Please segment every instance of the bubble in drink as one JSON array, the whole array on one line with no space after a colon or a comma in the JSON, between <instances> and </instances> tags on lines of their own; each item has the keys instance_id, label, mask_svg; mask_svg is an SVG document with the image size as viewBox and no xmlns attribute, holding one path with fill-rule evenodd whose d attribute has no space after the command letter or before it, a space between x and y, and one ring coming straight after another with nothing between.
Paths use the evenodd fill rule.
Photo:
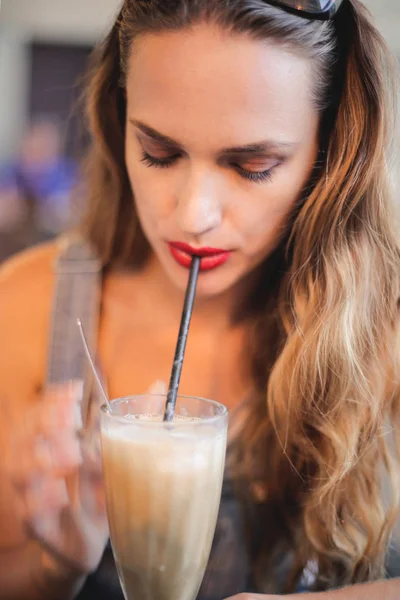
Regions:
<instances>
[{"instance_id":1,"label":"bubble in drink","mask_svg":"<svg viewBox=\"0 0 400 600\"><path fill-rule=\"evenodd\" d=\"M146 414L136 419L128 418L126 428L121 423L102 432L103 459L109 522L113 549L123 589L128 600L195 600L208 560L214 533L220 499L226 448L226 431L205 423L193 428L194 418L176 415L177 426L155 427L140 427L144 420L159 422L163 416Z\"/></svg>"}]
</instances>

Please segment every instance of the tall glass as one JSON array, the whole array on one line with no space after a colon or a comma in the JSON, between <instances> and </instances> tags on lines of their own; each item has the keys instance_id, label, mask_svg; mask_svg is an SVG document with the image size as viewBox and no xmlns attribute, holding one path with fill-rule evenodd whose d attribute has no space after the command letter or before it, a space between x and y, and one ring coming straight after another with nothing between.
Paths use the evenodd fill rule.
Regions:
<instances>
[{"instance_id":1,"label":"tall glass","mask_svg":"<svg viewBox=\"0 0 400 600\"><path fill-rule=\"evenodd\" d=\"M215 529L221 493L225 458L227 427L227 410L222 404L195 397L178 396L174 421L167 424L162 420L166 395L144 395L118 399L111 402L111 413L105 404L102 408L101 425L102 453L111 542L120 579L126 600L194 600L197 595L208 560Z\"/></svg>"}]
</instances>

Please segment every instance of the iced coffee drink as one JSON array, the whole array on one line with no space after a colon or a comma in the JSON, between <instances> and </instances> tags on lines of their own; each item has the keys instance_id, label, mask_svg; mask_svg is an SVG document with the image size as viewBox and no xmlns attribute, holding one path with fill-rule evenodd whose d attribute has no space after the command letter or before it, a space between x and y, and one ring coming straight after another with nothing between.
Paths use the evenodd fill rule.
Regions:
<instances>
[{"instance_id":1,"label":"iced coffee drink","mask_svg":"<svg viewBox=\"0 0 400 600\"><path fill-rule=\"evenodd\" d=\"M104 408L102 416L102 446L107 505L112 546L126 600L195 600L208 560L215 528L220 499L225 457L227 420L226 409L220 404L195 398L179 398L173 423L164 423L162 419L165 397L136 397L114 401L111 414Z\"/></svg>"}]
</instances>

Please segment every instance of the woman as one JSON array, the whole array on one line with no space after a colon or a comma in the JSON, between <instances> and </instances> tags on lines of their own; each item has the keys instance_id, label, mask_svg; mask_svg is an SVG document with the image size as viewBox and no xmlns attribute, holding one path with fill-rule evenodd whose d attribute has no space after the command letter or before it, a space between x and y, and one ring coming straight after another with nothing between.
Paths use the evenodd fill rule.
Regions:
<instances>
[{"instance_id":1,"label":"woman","mask_svg":"<svg viewBox=\"0 0 400 600\"><path fill-rule=\"evenodd\" d=\"M216 0L127 0L100 51L89 88L88 105L93 144L91 157L89 211L80 233L89 246L76 241L64 251L59 244L40 247L12 260L1 272L0 314L3 340L0 363L4 422L12 457L2 461L9 474L3 485L1 587L6 598L74 598L84 586L81 597L113 598L108 550L97 570L107 538L97 455L77 440L76 406L83 393L79 383L53 386L63 378L82 379L83 360L73 339L72 306L85 308L89 334L96 330L96 261L100 261L102 280L97 355L112 397L146 390L153 380L168 380L191 253L207 248L212 257L203 261L180 391L215 398L226 404L231 411L229 461L232 482L227 475L216 539L199 598L217 600L238 594L241 599L277 597L269 594L310 590L303 598L359 600L400 597L399 581L380 581L397 509L398 455L391 451L390 426L399 419L396 342L400 267L399 248L389 185L393 105L390 68L391 58L360 0L303 3L304 12L295 1ZM387 476L390 494L385 509L382 497L382 473ZM55 314L50 332L51 299L56 286ZM54 261L62 255L54 276Z\"/></svg>"}]
</instances>

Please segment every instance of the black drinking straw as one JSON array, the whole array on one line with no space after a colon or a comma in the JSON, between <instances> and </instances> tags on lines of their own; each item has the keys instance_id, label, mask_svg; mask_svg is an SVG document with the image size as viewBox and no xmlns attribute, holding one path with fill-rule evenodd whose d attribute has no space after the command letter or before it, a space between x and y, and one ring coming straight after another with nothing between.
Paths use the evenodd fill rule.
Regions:
<instances>
[{"instance_id":1,"label":"black drinking straw","mask_svg":"<svg viewBox=\"0 0 400 600\"><path fill-rule=\"evenodd\" d=\"M185 351L190 322L194 303L196 288L200 266L201 257L193 256L190 271L181 320L177 343L165 407L164 416L163 420L169 422L173 420L175 408Z\"/></svg>"}]
</instances>

